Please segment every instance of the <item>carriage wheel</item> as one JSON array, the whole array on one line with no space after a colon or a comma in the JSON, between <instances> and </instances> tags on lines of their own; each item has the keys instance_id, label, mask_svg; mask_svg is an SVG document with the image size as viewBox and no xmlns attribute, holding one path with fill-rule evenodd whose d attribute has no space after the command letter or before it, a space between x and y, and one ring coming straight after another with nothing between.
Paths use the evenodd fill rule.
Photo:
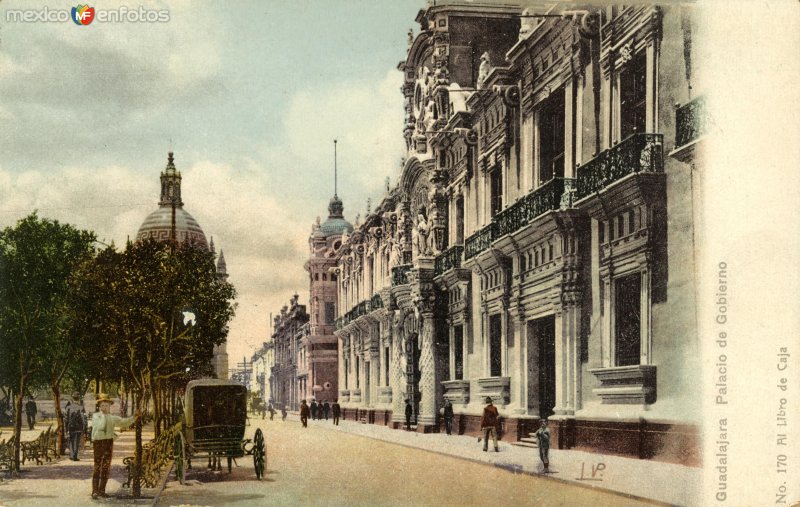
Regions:
<instances>
[{"instance_id":1,"label":"carriage wheel","mask_svg":"<svg viewBox=\"0 0 800 507\"><path fill-rule=\"evenodd\" d=\"M186 469L186 464L185 441L183 436L180 432L175 435L174 448L175 472L177 477L181 484L184 484Z\"/></svg>"},{"instance_id":2,"label":"carriage wheel","mask_svg":"<svg viewBox=\"0 0 800 507\"><path fill-rule=\"evenodd\" d=\"M260 480L265 475L266 461L266 447L261 429L257 429L254 438L253 452L254 466L257 478Z\"/></svg>"}]
</instances>

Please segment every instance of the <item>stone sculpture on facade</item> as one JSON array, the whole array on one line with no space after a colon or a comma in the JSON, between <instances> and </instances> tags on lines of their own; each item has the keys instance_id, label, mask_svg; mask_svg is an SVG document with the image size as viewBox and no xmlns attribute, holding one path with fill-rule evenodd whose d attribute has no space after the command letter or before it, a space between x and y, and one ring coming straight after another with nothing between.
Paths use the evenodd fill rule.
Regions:
<instances>
[{"instance_id":1,"label":"stone sculpture on facade","mask_svg":"<svg viewBox=\"0 0 800 507\"><path fill-rule=\"evenodd\" d=\"M487 78L492 69L490 61L490 56L488 52L484 52L481 57L481 62L479 68L478 78L477 83L477 88L482 89Z\"/></svg>"}]
</instances>

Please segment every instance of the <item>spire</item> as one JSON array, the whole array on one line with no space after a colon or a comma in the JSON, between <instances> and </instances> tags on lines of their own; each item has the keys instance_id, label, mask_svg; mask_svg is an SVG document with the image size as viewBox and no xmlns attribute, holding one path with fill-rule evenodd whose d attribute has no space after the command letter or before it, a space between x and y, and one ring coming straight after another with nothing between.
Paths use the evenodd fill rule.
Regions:
<instances>
[{"instance_id":1,"label":"spire","mask_svg":"<svg viewBox=\"0 0 800 507\"><path fill-rule=\"evenodd\" d=\"M217 276L223 280L226 280L229 276L227 272L226 262L224 258L224 253L221 249L217 264Z\"/></svg>"},{"instance_id":2,"label":"spire","mask_svg":"<svg viewBox=\"0 0 800 507\"><path fill-rule=\"evenodd\" d=\"M181 176L174 164L174 156L171 150L168 154L168 160L166 168L161 174L161 197L159 203L160 206L170 206L174 203L176 207L182 207L183 203L181 197Z\"/></svg>"},{"instance_id":3,"label":"spire","mask_svg":"<svg viewBox=\"0 0 800 507\"><path fill-rule=\"evenodd\" d=\"M338 179L337 156L337 139L334 139L334 197L335 199L338 195L337 190Z\"/></svg>"},{"instance_id":4,"label":"spire","mask_svg":"<svg viewBox=\"0 0 800 507\"><path fill-rule=\"evenodd\" d=\"M338 181L337 152L337 139L334 139L334 197L330 200L328 209L329 211L329 218L343 218L343 202L338 197L337 189Z\"/></svg>"},{"instance_id":5,"label":"spire","mask_svg":"<svg viewBox=\"0 0 800 507\"><path fill-rule=\"evenodd\" d=\"M213 235L210 240L209 249L212 254L215 253L215 248L214 244Z\"/></svg>"}]
</instances>

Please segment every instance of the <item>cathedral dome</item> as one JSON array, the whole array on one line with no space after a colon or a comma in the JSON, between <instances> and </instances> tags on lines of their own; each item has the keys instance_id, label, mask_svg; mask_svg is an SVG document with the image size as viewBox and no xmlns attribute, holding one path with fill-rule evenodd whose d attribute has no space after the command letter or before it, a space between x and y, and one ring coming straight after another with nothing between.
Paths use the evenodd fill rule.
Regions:
<instances>
[{"instance_id":1,"label":"cathedral dome","mask_svg":"<svg viewBox=\"0 0 800 507\"><path fill-rule=\"evenodd\" d=\"M165 171L161 173L161 198L159 202L159 208L149 214L140 227L136 237L137 241L151 238L162 241L169 241L172 233L172 208L175 207L175 241L180 242L187 242L192 243L205 249L210 249L205 234L196 220L183 207L181 196L181 174L175 168L173 155L171 151L168 156L168 163Z\"/></svg>"},{"instance_id":2,"label":"cathedral dome","mask_svg":"<svg viewBox=\"0 0 800 507\"><path fill-rule=\"evenodd\" d=\"M171 206L162 206L148 215L140 227L136 237L137 241L151 238L163 241L169 241L171 234L172 215ZM196 220L188 212L181 208L176 207L175 212L175 240L180 243L187 241L203 247L204 249L208 249L208 243L205 235L202 229Z\"/></svg>"}]
</instances>

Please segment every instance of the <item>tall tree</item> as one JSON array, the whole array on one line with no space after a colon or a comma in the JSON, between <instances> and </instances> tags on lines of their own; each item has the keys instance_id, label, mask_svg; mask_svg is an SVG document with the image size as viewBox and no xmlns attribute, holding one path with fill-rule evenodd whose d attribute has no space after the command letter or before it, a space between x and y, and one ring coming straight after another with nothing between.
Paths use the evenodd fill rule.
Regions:
<instances>
[{"instance_id":1,"label":"tall tree","mask_svg":"<svg viewBox=\"0 0 800 507\"><path fill-rule=\"evenodd\" d=\"M17 223L15 227L9 227L0 232L0 362L0 370L15 393L15 417L14 426L15 442L13 472L19 473L20 443L23 397L30 388L49 384L56 356L62 361L64 356L52 351L69 349L64 346L68 331L65 308L69 277L78 264L91 252L95 234L53 220L41 218L35 212Z\"/></svg>"},{"instance_id":2,"label":"tall tree","mask_svg":"<svg viewBox=\"0 0 800 507\"><path fill-rule=\"evenodd\" d=\"M152 399L157 433L166 425L165 396L174 386L174 382L185 377L187 366L192 371L208 371L214 345L222 344L227 334L227 324L233 316L235 291L231 285L217 277L212 253L189 245L174 245L150 240L128 245L124 252L104 251L91 263L84 266L79 275L73 278L75 306L83 317L81 337L97 345L93 368L99 377L118 374L134 397L135 408L141 412L144 399ZM136 432L136 469L141 467L141 420L137 417ZM133 475L132 494L139 495L138 474Z\"/></svg>"}]
</instances>

